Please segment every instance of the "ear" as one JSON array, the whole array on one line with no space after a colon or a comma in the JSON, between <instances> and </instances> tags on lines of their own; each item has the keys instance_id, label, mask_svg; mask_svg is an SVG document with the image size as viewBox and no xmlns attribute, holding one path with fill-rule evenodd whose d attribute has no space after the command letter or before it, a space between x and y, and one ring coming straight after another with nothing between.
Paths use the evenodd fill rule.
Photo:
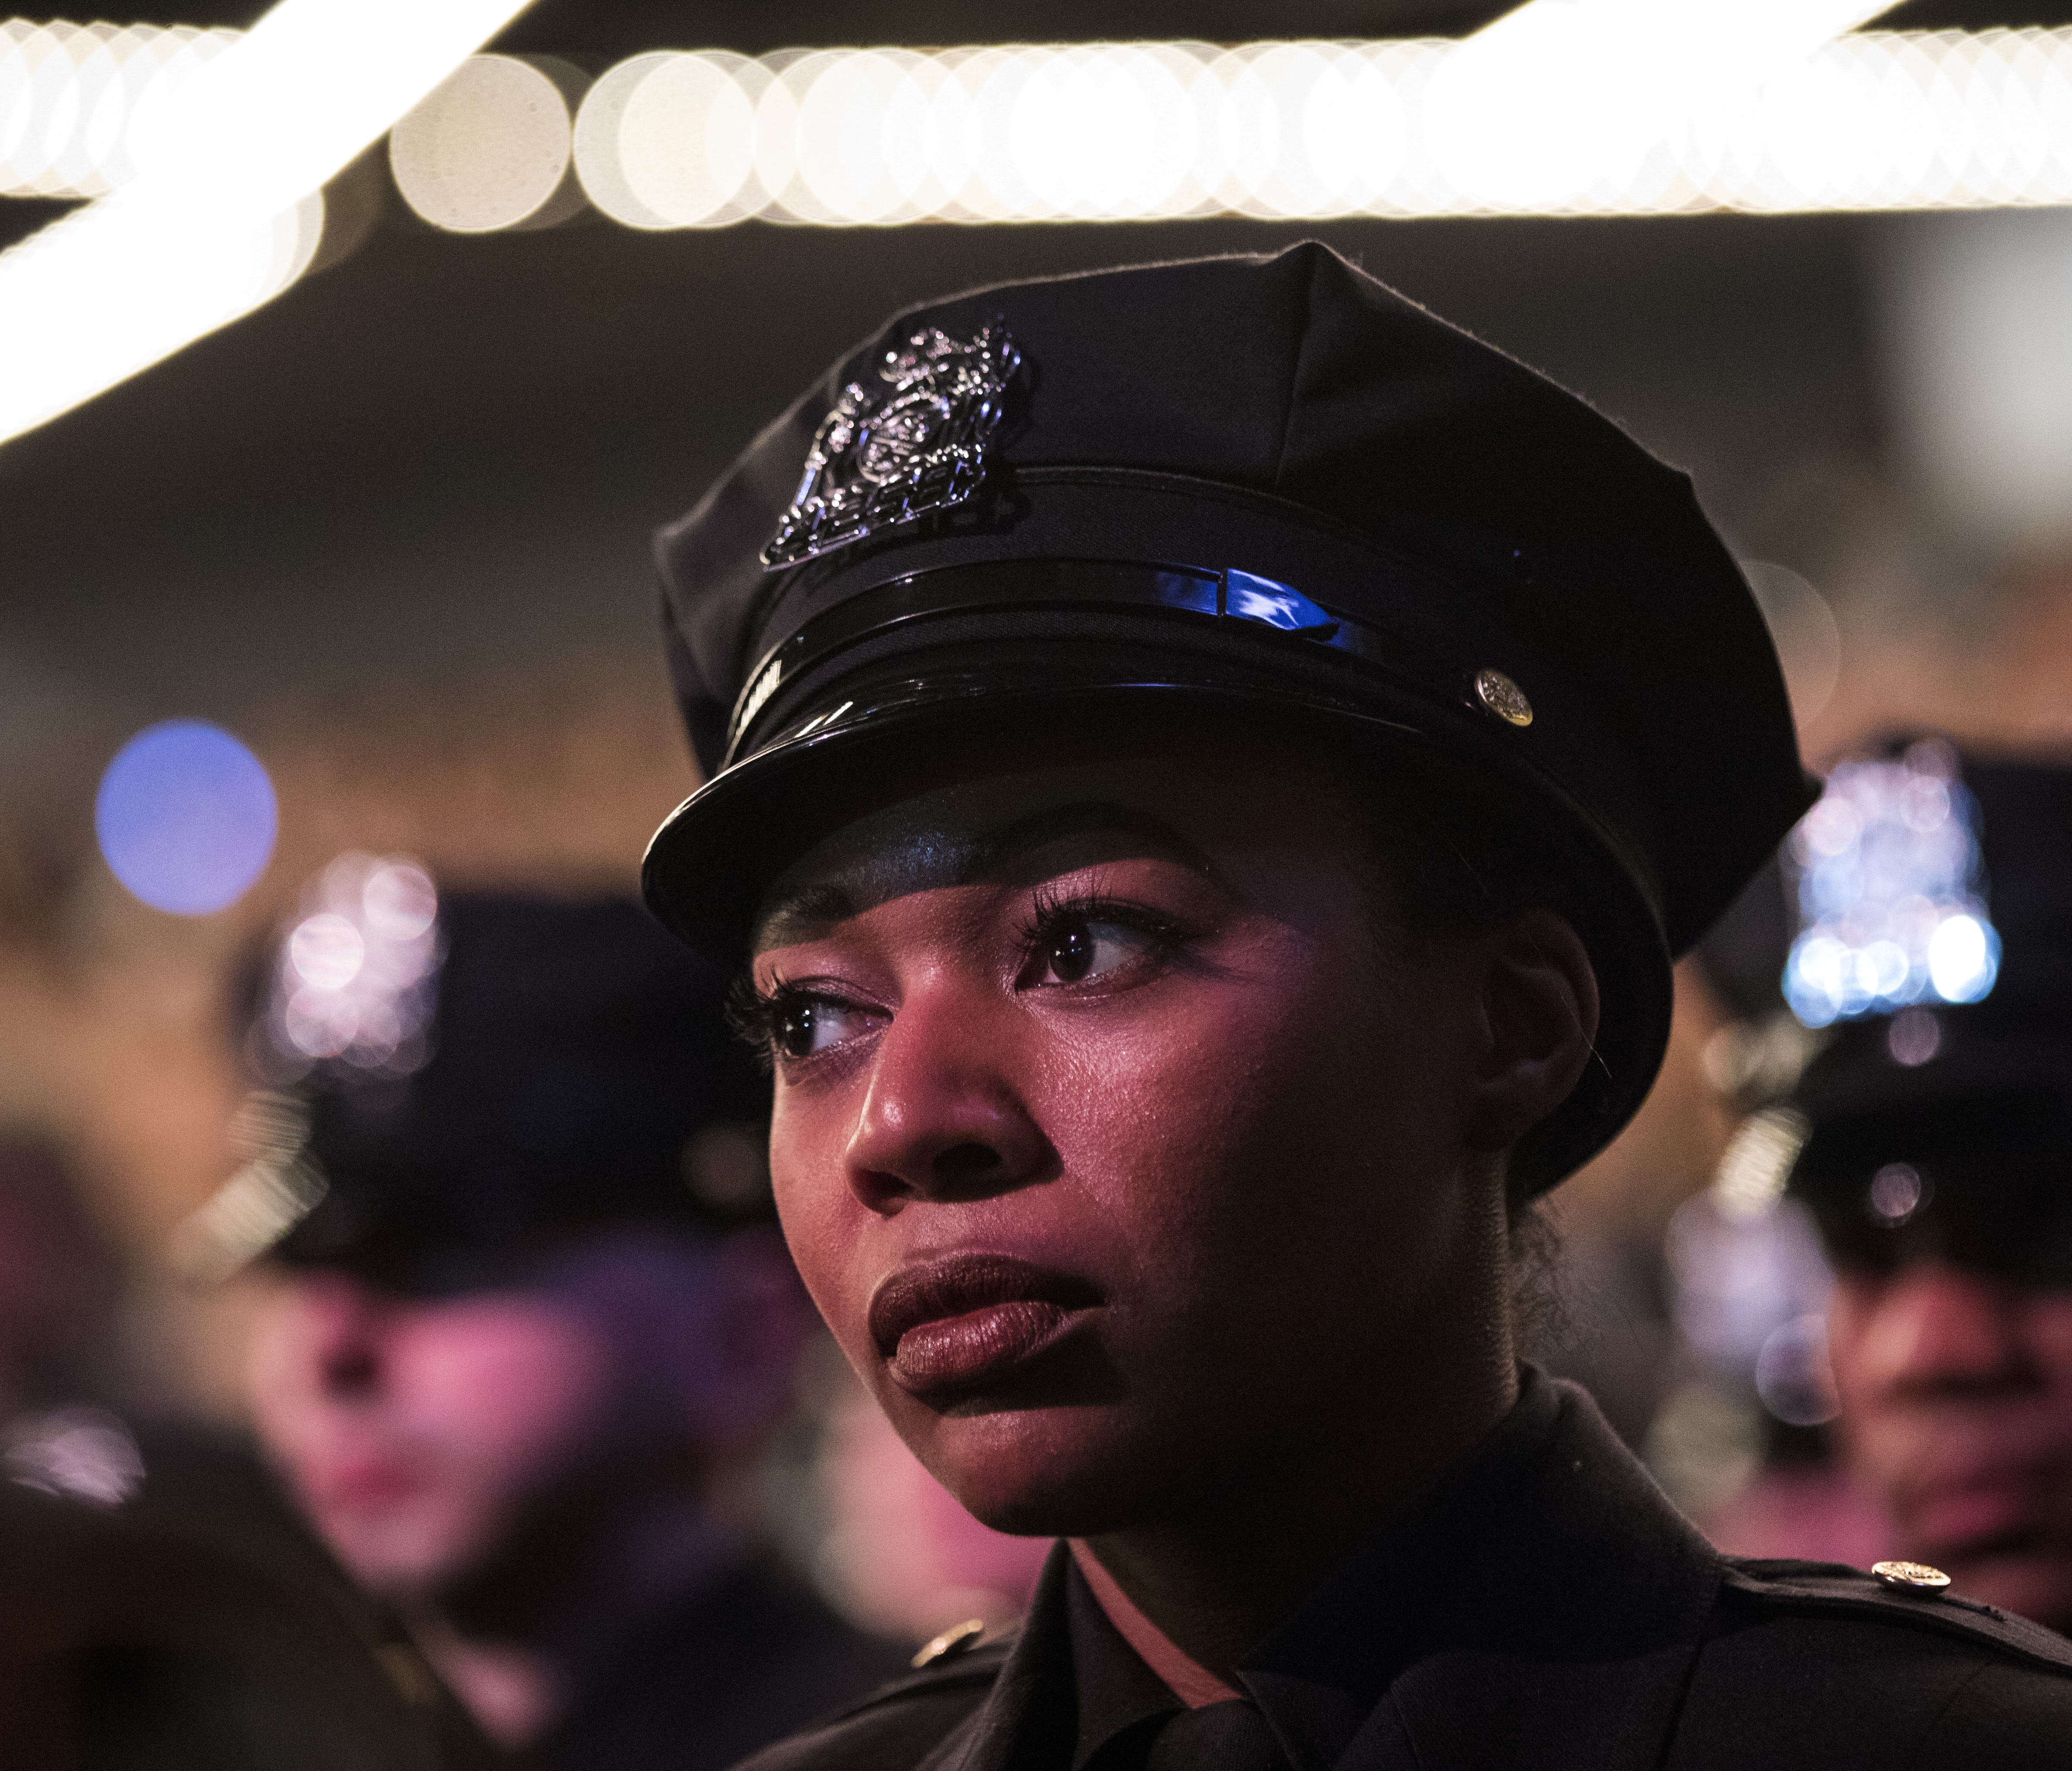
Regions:
<instances>
[{"instance_id":1,"label":"ear","mask_svg":"<svg viewBox=\"0 0 2072 1771\"><path fill-rule=\"evenodd\" d=\"M1565 919L1549 911L1535 910L1517 918L1486 941L1478 1013L1480 1050L1468 1087L1465 1135L1470 1148L1486 1151L1506 1150L1566 1100L1590 1061L1601 1005L1594 971L1582 942Z\"/></svg>"}]
</instances>

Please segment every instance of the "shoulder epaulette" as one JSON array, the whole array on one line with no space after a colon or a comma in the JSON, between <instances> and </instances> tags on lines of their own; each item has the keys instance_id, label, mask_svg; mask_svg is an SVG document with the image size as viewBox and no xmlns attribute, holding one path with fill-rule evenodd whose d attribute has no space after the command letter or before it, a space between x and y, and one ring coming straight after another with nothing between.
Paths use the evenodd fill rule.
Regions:
<instances>
[{"instance_id":1,"label":"shoulder epaulette","mask_svg":"<svg viewBox=\"0 0 2072 1771\"><path fill-rule=\"evenodd\" d=\"M898 1678L880 1686L827 1719L836 1722L882 1706L918 1697L943 1695L960 1687L986 1687L992 1684L1013 1645L1013 1635L1010 1633L929 1663L917 1671Z\"/></svg>"},{"instance_id":2,"label":"shoulder epaulette","mask_svg":"<svg viewBox=\"0 0 2072 1771\"><path fill-rule=\"evenodd\" d=\"M1832 1616L1855 1615L1865 1619L1915 1627L1992 1646L2029 1662L2062 1672L2072 1672L2072 1640L2027 1618L1955 1593L1946 1584L1893 1584L1873 1573L1845 1564L1797 1560L1725 1558L1723 1586L1765 1606ZM1916 1564L1880 1565L1913 1568Z\"/></svg>"}]
</instances>

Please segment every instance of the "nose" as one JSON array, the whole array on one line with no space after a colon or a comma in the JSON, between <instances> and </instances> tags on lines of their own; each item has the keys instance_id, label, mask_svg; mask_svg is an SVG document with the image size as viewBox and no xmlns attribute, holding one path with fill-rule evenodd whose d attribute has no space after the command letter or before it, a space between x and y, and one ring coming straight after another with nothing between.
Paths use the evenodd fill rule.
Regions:
<instances>
[{"instance_id":1,"label":"nose","mask_svg":"<svg viewBox=\"0 0 2072 1771\"><path fill-rule=\"evenodd\" d=\"M380 1299L366 1285L343 1274L327 1274L304 1280L299 1298L310 1374L316 1389L330 1401L352 1401L368 1398L379 1391L383 1378L380 1326L383 1313Z\"/></svg>"},{"instance_id":2,"label":"nose","mask_svg":"<svg viewBox=\"0 0 2072 1771\"><path fill-rule=\"evenodd\" d=\"M1051 1156L1050 1143L1030 1113L1016 1076L1018 1044L1001 1018L973 992L946 987L910 992L876 1046L867 1091L845 1152L845 1170L851 1190L870 1210L890 1214L906 1200L989 1196L1027 1184L1046 1171Z\"/></svg>"},{"instance_id":3,"label":"nose","mask_svg":"<svg viewBox=\"0 0 2072 1771\"><path fill-rule=\"evenodd\" d=\"M1896 1395L1984 1393L2029 1382L2016 1301L1998 1282L1941 1262L1921 1262L1901 1269L1863 1312L1852 1356L1862 1387Z\"/></svg>"}]
</instances>

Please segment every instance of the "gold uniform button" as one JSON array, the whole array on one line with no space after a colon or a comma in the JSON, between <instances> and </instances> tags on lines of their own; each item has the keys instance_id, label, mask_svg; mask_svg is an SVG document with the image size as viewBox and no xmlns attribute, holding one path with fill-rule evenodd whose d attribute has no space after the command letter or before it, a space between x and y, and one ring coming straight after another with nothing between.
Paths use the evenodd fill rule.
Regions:
<instances>
[{"instance_id":1,"label":"gold uniform button","mask_svg":"<svg viewBox=\"0 0 2072 1771\"><path fill-rule=\"evenodd\" d=\"M1535 714L1529 700L1516 682L1503 672L1486 667L1477 672L1473 682L1474 697L1482 708L1495 717L1515 727L1522 729L1532 724Z\"/></svg>"},{"instance_id":2,"label":"gold uniform button","mask_svg":"<svg viewBox=\"0 0 2072 1771\"><path fill-rule=\"evenodd\" d=\"M943 1631L923 1646L912 1658L911 1665L919 1670L946 1659L955 1658L977 1645L985 1632L986 1626L983 1620L972 1617Z\"/></svg>"},{"instance_id":3,"label":"gold uniform button","mask_svg":"<svg viewBox=\"0 0 2072 1771\"><path fill-rule=\"evenodd\" d=\"M1885 1560L1873 1564L1870 1572L1887 1587L1919 1592L1938 1592L1951 1585L1951 1577L1942 1571L1929 1565L1906 1560Z\"/></svg>"}]
</instances>

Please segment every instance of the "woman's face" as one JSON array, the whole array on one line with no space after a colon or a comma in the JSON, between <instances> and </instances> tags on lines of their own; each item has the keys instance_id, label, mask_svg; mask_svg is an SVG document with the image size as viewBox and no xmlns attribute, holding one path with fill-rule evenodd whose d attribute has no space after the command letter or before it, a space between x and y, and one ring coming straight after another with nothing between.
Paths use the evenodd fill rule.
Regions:
<instances>
[{"instance_id":1,"label":"woman's face","mask_svg":"<svg viewBox=\"0 0 2072 1771\"><path fill-rule=\"evenodd\" d=\"M1272 1471L1289 1449L1379 1419L1412 1436L1448 1343L1490 1329L1466 1320L1503 1243L1494 1192L1463 1179L1469 1082L1485 1046L1473 943L1416 947L1383 933L1359 822L1324 770L1204 742L1186 751L999 773L907 799L841 828L783 875L764 899L753 974L777 1067L772 1173L787 1235L809 1288L845 1352L921 1461L981 1520L1008 1530L1086 1535L1152 1524Z\"/></svg>"}]
</instances>

